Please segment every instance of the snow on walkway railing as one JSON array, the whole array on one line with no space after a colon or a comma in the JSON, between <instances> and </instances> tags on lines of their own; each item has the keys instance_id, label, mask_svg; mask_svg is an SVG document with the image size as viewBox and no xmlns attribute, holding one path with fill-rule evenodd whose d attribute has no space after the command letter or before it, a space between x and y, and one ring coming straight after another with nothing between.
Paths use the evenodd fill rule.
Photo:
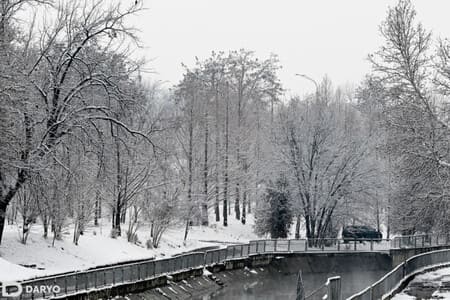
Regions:
<instances>
[{"instance_id":1,"label":"snow on walkway railing","mask_svg":"<svg viewBox=\"0 0 450 300\"><path fill-rule=\"evenodd\" d=\"M115 286L143 281L187 270L201 268L227 262L236 259L244 259L255 255L268 254L330 252L362 252L385 251L402 248L419 248L446 245L450 245L450 235L442 236L425 236L407 236L397 237L391 240L361 240L346 241L339 239L294 239L290 240L280 239L250 241L248 244L230 245L225 248L185 254L169 258L131 263L57 275L38 278L21 282L24 291L28 289L32 293L22 293L21 299L63 298L64 296L88 292L94 290L108 289ZM60 291L49 294L41 291L37 292L32 288L38 286L58 286ZM358 299L371 299L369 298L354 298Z\"/></svg>"}]
</instances>

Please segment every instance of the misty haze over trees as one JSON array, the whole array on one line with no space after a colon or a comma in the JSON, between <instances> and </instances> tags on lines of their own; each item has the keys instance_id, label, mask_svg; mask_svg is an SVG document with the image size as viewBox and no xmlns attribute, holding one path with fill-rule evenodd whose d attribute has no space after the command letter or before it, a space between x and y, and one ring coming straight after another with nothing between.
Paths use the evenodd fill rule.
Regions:
<instances>
[{"instance_id":1,"label":"misty haze over trees","mask_svg":"<svg viewBox=\"0 0 450 300\"><path fill-rule=\"evenodd\" d=\"M101 219L107 219L111 226L111 237L124 236L132 243L138 242L137 230L144 224L149 224L147 247L157 247L166 230L174 226L184 231L184 240L188 239L191 226L227 225L230 218L238 219L246 227L249 213L255 215L255 233L276 238L286 238L292 227L295 237L320 238L337 237L339 229L349 224L364 224L386 229L388 235L450 231L450 42L444 37L433 36L420 22L410 1L402 0L389 10L379 29L385 43L368 57L373 71L354 89L334 85L329 77L316 81L304 75L297 80L311 80L316 86L315 93L287 98L277 73L281 66L276 54L260 59L253 51L243 49L218 52L185 68L182 80L170 90L142 77L146 67L144 61L133 59L132 51L139 45L138 33L127 25L126 19L142 9L140 0L130 6L99 1L2 0L0 8L0 243L5 223L22 225L21 242L26 243L30 225L42 224L43 236L56 240L62 238L61 232L71 224L74 244L83 243L82 234L87 227L98 226ZM30 11L37 11L31 23L22 21ZM41 22L39 17L44 10L53 17Z\"/></svg>"}]
</instances>

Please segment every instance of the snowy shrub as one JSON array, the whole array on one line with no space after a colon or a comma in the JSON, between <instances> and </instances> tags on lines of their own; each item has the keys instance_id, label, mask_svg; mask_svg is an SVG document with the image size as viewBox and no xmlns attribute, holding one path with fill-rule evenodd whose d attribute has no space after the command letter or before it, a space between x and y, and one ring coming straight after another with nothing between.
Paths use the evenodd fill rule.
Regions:
<instances>
[{"instance_id":1,"label":"snowy shrub","mask_svg":"<svg viewBox=\"0 0 450 300\"><path fill-rule=\"evenodd\" d=\"M110 237L115 239L116 238L119 236L119 230L116 228L114 228L111 230Z\"/></svg>"}]
</instances>

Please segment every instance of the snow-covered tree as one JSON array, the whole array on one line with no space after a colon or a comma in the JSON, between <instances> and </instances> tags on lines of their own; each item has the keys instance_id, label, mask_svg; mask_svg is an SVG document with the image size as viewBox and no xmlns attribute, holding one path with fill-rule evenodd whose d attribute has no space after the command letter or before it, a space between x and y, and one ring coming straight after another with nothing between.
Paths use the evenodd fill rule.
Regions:
<instances>
[{"instance_id":1,"label":"snow-covered tree","mask_svg":"<svg viewBox=\"0 0 450 300\"><path fill-rule=\"evenodd\" d=\"M385 43L380 50L369 57L373 67L373 74L382 87L377 89L382 91L378 100L382 107L382 112L388 136L387 152L392 163L393 176L392 209L390 216L397 231L408 233L420 231L428 232L439 225L448 213L450 172L449 167L449 142L450 135L448 111L448 99L445 95L448 65L446 43L442 42L438 47L435 64L432 63L431 53L432 41L431 33L425 29L421 23L416 20L416 12L410 0L400 0L397 5L389 9L386 19L379 28Z\"/></svg>"},{"instance_id":2,"label":"snow-covered tree","mask_svg":"<svg viewBox=\"0 0 450 300\"><path fill-rule=\"evenodd\" d=\"M287 238L289 233L293 218L292 200L288 186L287 178L282 173L276 180L275 182L270 182L266 190L264 197L256 211L255 220L255 232L260 235L270 234L270 238Z\"/></svg>"},{"instance_id":3,"label":"snow-covered tree","mask_svg":"<svg viewBox=\"0 0 450 300\"><path fill-rule=\"evenodd\" d=\"M326 238L332 219L346 201L354 202L374 192L378 187L372 183L377 174L376 169L370 160L372 147L372 143L360 115L350 102L342 100L339 96L331 87L329 80L325 79L313 99L300 100L294 98L279 110L279 122L280 126L273 142L278 143L279 158L281 167L287 171L291 184L295 189L293 193L295 200L296 215L303 217L305 222L307 238Z\"/></svg>"}]
</instances>

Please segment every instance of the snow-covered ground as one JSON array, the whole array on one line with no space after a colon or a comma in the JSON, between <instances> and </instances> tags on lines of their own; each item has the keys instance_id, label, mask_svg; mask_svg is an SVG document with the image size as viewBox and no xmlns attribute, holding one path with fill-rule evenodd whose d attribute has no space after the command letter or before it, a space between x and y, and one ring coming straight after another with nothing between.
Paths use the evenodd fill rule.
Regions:
<instances>
[{"instance_id":1,"label":"snow-covered ground","mask_svg":"<svg viewBox=\"0 0 450 300\"><path fill-rule=\"evenodd\" d=\"M70 227L65 231L63 240L54 242L56 246L52 247L52 238L44 239L42 235L43 231L41 226L37 225L33 226L26 245L20 244L17 225L7 225L0 249L0 281L22 280L34 277L85 269L119 262L142 259L165 257L203 247L239 243L245 243L250 240L259 238L253 233L254 221L252 215L248 215L246 226L242 224L231 215L229 219L229 226L225 228L222 224L213 222L209 227L199 226L191 226L186 245L183 244L184 227L170 228L162 237L159 249L145 249L145 242L149 237L149 227L143 227L137 232L142 245L129 244L124 236L114 239L110 237L110 224L107 220L103 220L103 225L99 227L92 227L87 229L84 235L80 238L78 247L72 243L72 231ZM20 266L22 265L36 265L32 268ZM127 225L123 225L123 232L126 232Z\"/></svg>"},{"instance_id":2,"label":"snow-covered ground","mask_svg":"<svg viewBox=\"0 0 450 300\"><path fill-rule=\"evenodd\" d=\"M410 282L405 290L398 294L392 299L399 300L426 299L450 299L450 267L445 268L437 269L437 270L418 275ZM415 297L419 295L421 297Z\"/></svg>"}]
</instances>

